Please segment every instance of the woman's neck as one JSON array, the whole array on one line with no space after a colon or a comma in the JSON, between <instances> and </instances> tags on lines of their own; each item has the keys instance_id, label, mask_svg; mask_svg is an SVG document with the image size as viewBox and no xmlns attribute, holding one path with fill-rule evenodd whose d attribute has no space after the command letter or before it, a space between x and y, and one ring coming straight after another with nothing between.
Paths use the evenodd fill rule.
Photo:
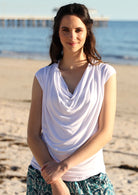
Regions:
<instances>
[{"instance_id":1,"label":"woman's neck","mask_svg":"<svg viewBox=\"0 0 138 195\"><path fill-rule=\"evenodd\" d=\"M68 70L72 70L83 66L86 65L87 61L85 53L84 52L80 54L74 53L72 55L70 54L64 53L63 58L60 62L59 67L61 69Z\"/></svg>"}]
</instances>

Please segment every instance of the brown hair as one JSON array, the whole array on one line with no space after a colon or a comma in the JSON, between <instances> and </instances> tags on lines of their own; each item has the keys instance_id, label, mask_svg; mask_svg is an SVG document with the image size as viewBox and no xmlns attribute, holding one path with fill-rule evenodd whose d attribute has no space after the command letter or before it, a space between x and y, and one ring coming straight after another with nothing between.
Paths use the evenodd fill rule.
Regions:
<instances>
[{"instance_id":1,"label":"brown hair","mask_svg":"<svg viewBox=\"0 0 138 195\"><path fill-rule=\"evenodd\" d=\"M60 41L59 34L59 29L62 18L66 15L74 15L80 18L83 23L85 24L87 31L87 35L86 40L84 46L84 52L86 56L87 60L87 62L92 64L92 59L94 59L99 62L100 60L101 62L101 57L97 51L96 48L96 42L95 37L92 31L93 21L90 17L88 10L85 5L76 3L72 3L74 4L69 4L61 7L58 11L57 14L54 19L53 32L52 40L50 48L51 65L53 63L57 63L58 61L58 60L62 59L63 55L63 47Z\"/></svg>"}]
</instances>

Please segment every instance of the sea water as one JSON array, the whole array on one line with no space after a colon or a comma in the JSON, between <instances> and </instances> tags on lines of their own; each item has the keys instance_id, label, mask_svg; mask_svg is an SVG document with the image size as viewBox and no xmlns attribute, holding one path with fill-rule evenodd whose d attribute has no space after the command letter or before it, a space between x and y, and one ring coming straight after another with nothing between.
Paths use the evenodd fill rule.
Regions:
<instances>
[{"instance_id":1,"label":"sea water","mask_svg":"<svg viewBox=\"0 0 138 195\"><path fill-rule=\"evenodd\" d=\"M96 27L93 29L96 39L96 47L98 51L102 57L102 60L109 63L118 64L138 65L138 21L109 21L108 26L104 27ZM51 41L52 32L52 28L48 27L43 28L33 27L0 27L0 57L18 58L33 59L49 59L49 48Z\"/></svg>"}]
</instances>

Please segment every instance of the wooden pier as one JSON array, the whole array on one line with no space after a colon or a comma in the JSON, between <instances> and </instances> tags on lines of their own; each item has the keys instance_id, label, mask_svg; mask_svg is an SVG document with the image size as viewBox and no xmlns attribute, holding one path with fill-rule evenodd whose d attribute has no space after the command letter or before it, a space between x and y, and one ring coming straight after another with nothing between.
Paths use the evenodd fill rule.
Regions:
<instances>
[{"instance_id":1,"label":"wooden pier","mask_svg":"<svg viewBox=\"0 0 138 195\"><path fill-rule=\"evenodd\" d=\"M0 27L52 27L53 23L53 18L42 17L40 16L41 17L25 16L20 17L18 16L0 16ZM104 17L95 17L94 20L94 26L100 27L101 26L107 26L108 24L108 18Z\"/></svg>"},{"instance_id":2,"label":"wooden pier","mask_svg":"<svg viewBox=\"0 0 138 195\"><path fill-rule=\"evenodd\" d=\"M109 18L107 17L97 17L93 18L94 22L94 26L99 27L104 27L108 26L108 24Z\"/></svg>"},{"instance_id":3,"label":"wooden pier","mask_svg":"<svg viewBox=\"0 0 138 195\"><path fill-rule=\"evenodd\" d=\"M0 16L0 27L49 27L53 25L53 19L51 18L42 17L38 17L22 16L23 17L15 16Z\"/></svg>"}]
</instances>

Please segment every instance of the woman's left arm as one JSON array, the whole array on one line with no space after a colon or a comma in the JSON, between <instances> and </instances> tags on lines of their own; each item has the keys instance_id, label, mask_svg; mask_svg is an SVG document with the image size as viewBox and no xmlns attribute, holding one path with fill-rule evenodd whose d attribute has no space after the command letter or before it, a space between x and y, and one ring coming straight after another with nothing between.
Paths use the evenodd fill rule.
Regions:
<instances>
[{"instance_id":1,"label":"woman's left arm","mask_svg":"<svg viewBox=\"0 0 138 195\"><path fill-rule=\"evenodd\" d=\"M113 130L114 126L114 122L116 109L116 74L113 74L106 83L105 86L105 90L103 103L99 118L99 127L97 132L90 138L77 150L70 156L66 159L62 162L66 164L67 164L68 169L69 169L86 160L92 156L105 146L112 138Z\"/></svg>"},{"instance_id":2,"label":"woman's left arm","mask_svg":"<svg viewBox=\"0 0 138 195\"><path fill-rule=\"evenodd\" d=\"M86 160L92 156L105 146L112 138L114 123L116 107L116 74L113 74L106 83L105 86L104 98L102 107L99 118L99 127L97 132L90 138L78 149L71 155L60 163L56 163L56 166L51 166L53 165L49 163L47 164L47 168L49 171L49 178L50 182L55 180L59 178L57 177L62 177L66 171L75 166Z\"/></svg>"}]
</instances>

